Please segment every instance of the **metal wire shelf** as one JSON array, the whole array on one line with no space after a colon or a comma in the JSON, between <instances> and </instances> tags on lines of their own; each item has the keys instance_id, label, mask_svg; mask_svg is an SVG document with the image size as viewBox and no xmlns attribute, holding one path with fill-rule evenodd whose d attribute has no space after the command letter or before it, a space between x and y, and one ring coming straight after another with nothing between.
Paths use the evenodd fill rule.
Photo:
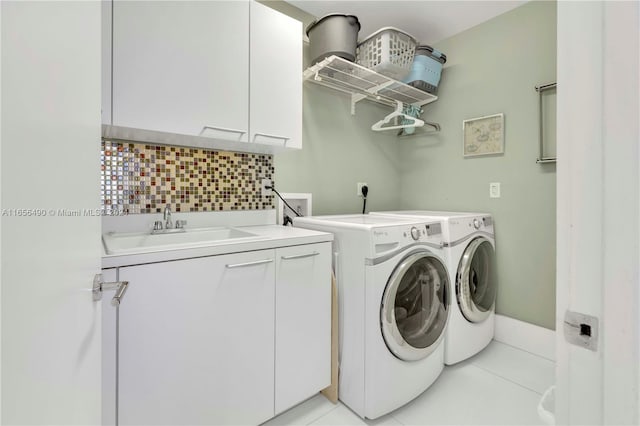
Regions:
<instances>
[{"instance_id":1,"label":"metal wire shelf","mask_svg":"<svg viewBox=\"0 0 640 426\"><path fill-rule=\"evenodd\" d=\"M303 73L304 80L328 87L351 95L352 99L351 113L355 114L355 103L365 99L385 105L395 107L398 101L411 105L422 106L437 100L436 96L383 75L365 67L336 56L331 56L306 69Z\"/></svg>"}]
</instances>

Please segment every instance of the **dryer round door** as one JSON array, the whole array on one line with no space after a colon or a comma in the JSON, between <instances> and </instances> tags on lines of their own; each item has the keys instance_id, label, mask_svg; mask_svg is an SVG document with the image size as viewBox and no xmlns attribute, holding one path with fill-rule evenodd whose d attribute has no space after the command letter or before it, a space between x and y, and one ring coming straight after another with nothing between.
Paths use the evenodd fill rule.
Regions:
<instances>
[{"instance_id":1,"label":"dryer round door","mask_svg":"<svg viewBox=\"0 0 640 426\"><path fill-rule=\"evenodd\" d=\"M428 251L420 251L404 258L395 269L387 283L382 299L381 312L381 327L384 340L390 351L399 359L409 361L419 360L433 352L442 338L448 318L449 306L449 281L446 267L437 257Z\"/></svg>"},{"instance_id":2,"label":"dryer round door","mask_svg":"<svg viewBox=\"0 0 640 426\"><path fill-rule=\"evenodd\" d=\"M494 307L497 290L495 255L493 244L485 237L476 237L469 244L462 254L457 273L456 286L456 298L462 314L469 322L476 323L484 321L491 313Z\"/></svg>"}]
</instances>

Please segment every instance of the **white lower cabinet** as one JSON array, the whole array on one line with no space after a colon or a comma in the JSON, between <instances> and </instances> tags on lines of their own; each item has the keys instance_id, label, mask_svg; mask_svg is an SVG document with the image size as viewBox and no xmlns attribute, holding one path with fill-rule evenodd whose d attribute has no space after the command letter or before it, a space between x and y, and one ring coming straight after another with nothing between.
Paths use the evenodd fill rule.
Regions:
<instances>
[{"instance_id":1,"label":"white lower cabinet","mask_svg":"<svg viewBox=\"0 0 640 426\"><path fill-rule=\"evenodd\" d=\"M177 424L204 425L259 424L317 392L328 384L330 377L330 242L125 267L105 271L104 279L129 281L129 286L119 309L119 321L116 321L116 309L108 304L112 295L106 292L103 302L103 420L106 424L132 425L147 424L162 425Z\"/></svg>"},{"instance_id":2,"label":"white lower cabinet","mask_svg":"<svg viewBox=\"0 0 640 426\"><path fill-rule=\"evenodd\" d=\"M121 268L119 279L131 282L120 309L119 418L119 425L160 424L258 424L273 416L274 310L274 250L177 261Z\"/></svg>"},{"instance_id":3,"label":"white lower cabinet","mask_svg":"<svg viewBox=\"0 0 640 426\"><path fill-rule=\"evenodd\" d=\"M277 284L275 290L275 414L278 414L329 385L331 376L330 352L331 344L331 319L330 250L317 245L288 247L276 250L276 268Z\"/></svg>"}]
</instances>

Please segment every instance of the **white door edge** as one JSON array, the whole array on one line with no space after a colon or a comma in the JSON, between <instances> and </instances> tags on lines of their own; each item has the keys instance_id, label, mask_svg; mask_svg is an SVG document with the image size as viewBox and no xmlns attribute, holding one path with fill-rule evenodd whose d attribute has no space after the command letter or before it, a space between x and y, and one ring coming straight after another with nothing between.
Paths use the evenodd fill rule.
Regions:
<instances>
[{"instance_id":1,"label":"white door edge","mask_svg":"<svg viewBox=\"0 0 640 426\"><path fill-rule=\"evenodd\" d=\"M595 352L566 342L563 333L557 332L555 414L556 424L638 424L640 420L640 370L640 309L638 251L640 220L638 129L639 105L639 6L637 2L558 2L558 90L557 267L556 330L563 330L565 312L572 311L597 317L600 331Z\"/></svg>"},{"instance_id":2,"label":"white door edge","mask_svg":"<svg viewBox=\"0 0 640 426\"><path fill-rule=\"evenodd\" d=\"M603 48L605 60L603 70L603 133L604 209L603 308L602 329L603 389L604 395L603 414L604 424L640 424L640 255L638 244L640 233L640 176L639 172L640 118L640 3L636 2L604 2L603 19L604 35Z\"/></svg>"},{"instance_id":3,"label":"white door edge","mask_svg":"<svg viewBox=\"0 0 640 426\"><path fill-rule=\"evenodd\" d=\"M100 306L92 301L92 279L100 267L100 218L90 213L100 206L100 2L0 2L3 36L1 41L2 71L2 173L13 178L2 180L2 244L6 246L2 256L2 413L2 424L100 424Z\"/></svg>"}]
</instances>

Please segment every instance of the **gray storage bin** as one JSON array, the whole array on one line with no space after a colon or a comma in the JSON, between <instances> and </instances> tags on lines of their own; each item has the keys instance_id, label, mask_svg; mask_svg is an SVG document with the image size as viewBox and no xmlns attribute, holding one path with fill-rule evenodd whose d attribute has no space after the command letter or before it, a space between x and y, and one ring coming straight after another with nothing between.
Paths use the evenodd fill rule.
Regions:
<instances>
[{"instance_id":1,"label":"gray storage bin","mask_svg":"<svg viewBox=\"0 0 640 426\"><path fill-rule=\"evenodd\" d=\"M310 54L313 59L310 64L314 64L330 56L335 55L351 61L355 60L358 33L361 27L358 18L353 15L340 14L336 13L327 15L311 23L306 29L306 33L309 38L310 48Z\"/></svg>"}]
</instances>

